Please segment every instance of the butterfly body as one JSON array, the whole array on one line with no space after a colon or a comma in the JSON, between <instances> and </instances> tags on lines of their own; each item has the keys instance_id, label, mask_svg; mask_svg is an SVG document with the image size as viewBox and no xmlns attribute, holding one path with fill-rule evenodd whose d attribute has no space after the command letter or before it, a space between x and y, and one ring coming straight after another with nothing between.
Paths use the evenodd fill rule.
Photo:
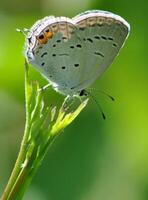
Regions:
<instances>
[{"instance_id":1,"label":"butterfly body","mask_svg":"<svg viewBox=\"0 0 148 200\"><path fill-rule=\"evenodd\" d=\"M26 40L26 46L25 55L29 63L30 63L45 77L55 90L65 95L73 96L79 94L84 89L90 86L111 64L116 56L117 56L127 37L130 29L129 24L124 19L117 15L108 12L95 10L96 11L87 11L73 18L59 17L50 16L36 22L30 30Z\"/></svg>"}]
</instances>

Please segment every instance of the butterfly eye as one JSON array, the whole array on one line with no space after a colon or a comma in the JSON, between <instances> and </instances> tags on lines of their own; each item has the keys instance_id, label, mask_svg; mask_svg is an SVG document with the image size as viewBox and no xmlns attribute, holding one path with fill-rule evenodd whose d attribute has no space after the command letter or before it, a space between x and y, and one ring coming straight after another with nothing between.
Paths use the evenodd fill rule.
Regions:
<instances>
[{"instance_id":1,"label":"butterfly eye","mask_svg":"<svg viewBox=\"0 0 148 200\"><path fill-rule=\"evenodd\" d=\"M37 38L38 42L41 44L46 44L48 39L46 37L44 34L40 34Z\"/></svg>"}]
</instances>

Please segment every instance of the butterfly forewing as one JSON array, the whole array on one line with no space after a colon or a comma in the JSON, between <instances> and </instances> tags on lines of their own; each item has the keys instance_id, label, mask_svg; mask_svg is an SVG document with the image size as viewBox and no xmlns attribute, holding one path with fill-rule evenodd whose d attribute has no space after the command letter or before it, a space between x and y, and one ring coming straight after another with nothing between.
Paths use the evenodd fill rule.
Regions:
<instances>
[{"instance_id":1,"label":"butterfly forewing","mask_svg":"<svg viewBox=\"0 0 148 200\"><path fill-rule=\"evenodd\" d=\"M112 62L119 52L128 34L129 30L129 26L127 22L122 18L118 16L111 13L99 11L89 11L79 15L72 19L67 18L63 17L58 18L52 17L46 18L40 22L40 27L37 22L37 28L34 27L32 36L43 33L49 29L48 31L53 33L52 37L48 40L43 40L44 44L40 44L39 45L37 41L32 48L28 47L27 51L27 55L34 55L29 60L43 75L53 86L58 91L68 95L74 95L83 89L87 87L99 77ZM34 32L37 31L37 34Z\"/></svg>"}]
</instances>

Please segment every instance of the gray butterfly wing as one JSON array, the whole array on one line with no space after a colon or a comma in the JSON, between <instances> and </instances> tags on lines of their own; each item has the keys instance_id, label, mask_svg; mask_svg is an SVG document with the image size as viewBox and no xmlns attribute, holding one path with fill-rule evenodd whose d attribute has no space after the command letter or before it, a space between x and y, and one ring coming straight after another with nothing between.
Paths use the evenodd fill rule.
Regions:
<instances>
[{"instance_id":1,"label":"gray butterfly wing","mask_svg":"<svg viewBox=\"0 0 148 200\"><path fill-rule=\"evenodd\" d=\"M130 28L128 23L122 18L121 17L108 12L101 11L97 11L89 12L89 11L75 17L73 20L74 22L79 28L76 32L80 36L82 43L82 45L85 49L83 53L84 56L81 56L82 59L84 59L85 63L84 62L85 67L81 68L81 75L79 83L79 85L76 85L77 90L80 90L88 86L102 74L110 65L118 54L126 39L128 35L129 31Z\"/></svg>"},{"instance_id":2,"label":"gray butterfly wing","mask_svg":"<svg viewBox=\"0 0 148 200\"><path fill-rule=\"evenodd\" d=\"M84 68L84 60L86 59L82 59L82 55L83 57L85 56L84 51L85 50L81 51L82 48L81 41L75 30L68 41L65 41L65 37L63 40L63 34L62 36L61 32L57 32L51 40L41 48L38 52L34 57L35 57L34 61L31 62L53 86L56 90L65 94L76 93L73 91L73 87L74 87L80 83L81 77L81 72L80 68Z\"/></svg>"},{"instance_id":3,"label":"gray butterfly wing","mask_svg":"<svg viewBox=\"0 0 148 200\"><path fill-rule=\"evenodd\" d=\"M58 22L58 26L66 23L66 28L65 26L62 33L58 28L52 39L47 42L44 46L35 56L33 63L48 81L53 85L55 89L65 94L71 95L75 94L79 91L87 87L99 77L112 62L117 55L125 40L128 34L129 30L129 25L125 20L118 16L111 13L98 11L93 11L89 12L86 12L77 16L70 21L70 19L62 21L59 17ZM67 29L71 26L71 32ZM65 40L66 36L68 38Z\"/></svg>"}]
</instances>

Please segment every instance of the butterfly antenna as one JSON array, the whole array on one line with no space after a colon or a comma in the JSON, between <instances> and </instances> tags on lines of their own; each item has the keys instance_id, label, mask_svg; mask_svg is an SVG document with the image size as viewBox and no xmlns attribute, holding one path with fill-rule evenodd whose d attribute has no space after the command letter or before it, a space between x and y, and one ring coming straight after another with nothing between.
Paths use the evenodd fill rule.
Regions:
<instances>
[{"instance_id":1,"label":"butterfly antenna","mask_svg":"<svg viewBox=\"0 0 148 200\"><path fill-rule=\"evenodd\" d=\"M17 27L16 31L22 33L26 38L26 36L29 31L30 30L25 28L22 30L23 29L18 29Z\"/></svg>"},{"instance_id":2,"label":"butterfly antenna","mask_svg":"<svg viewBox=\"0 0 148 200\"><path fill-rule=\"evenodd\" d=\"M103 94L103 95L107 96L110 100L115 101L115 98L109 94L101 90L98 90L94 88L88 88L89 90L93 90Z\"/></svg>"},{"instance_id":3,"label":"butterfly antenna","mask_svg":"<svg viewBox=\"0 0 148 200\"><path fill-rule=\"evenodd\" d=\"M88 94L92 99L98 107L100 112L101 112L101 114L104 120L106 119L106 117L100 104L99 103L91 93L87 91Z\"/></svg>"}]
</instances>

